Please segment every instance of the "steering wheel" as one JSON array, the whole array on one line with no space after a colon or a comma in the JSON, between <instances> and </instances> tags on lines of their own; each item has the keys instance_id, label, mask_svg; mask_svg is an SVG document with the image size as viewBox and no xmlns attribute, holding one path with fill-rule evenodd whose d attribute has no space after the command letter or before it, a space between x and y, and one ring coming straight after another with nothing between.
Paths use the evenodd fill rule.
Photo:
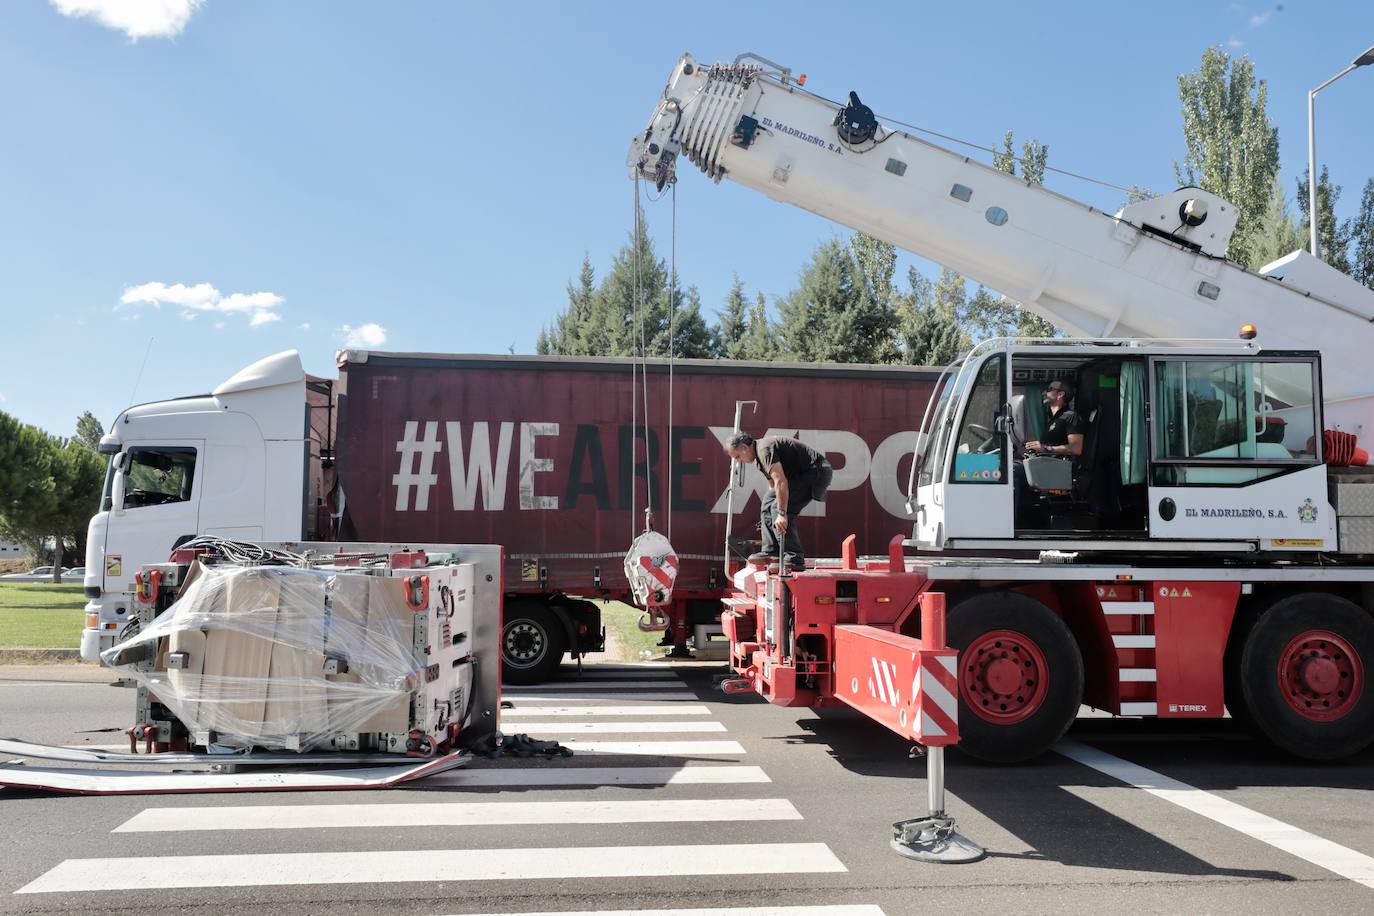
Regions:
<instances>
[{"instance_id":1,"label":"steering wheel","mask_svg":"<svg viewBox=\"0 0 1374 916\"><path fill-rule=\"evenodd\" d=\"M983 439L973 451L977 453L989 453L997 450L997 444L998 433L985 426L970 423L966 425L965 430Z\"/></svg>"}]
</instances>

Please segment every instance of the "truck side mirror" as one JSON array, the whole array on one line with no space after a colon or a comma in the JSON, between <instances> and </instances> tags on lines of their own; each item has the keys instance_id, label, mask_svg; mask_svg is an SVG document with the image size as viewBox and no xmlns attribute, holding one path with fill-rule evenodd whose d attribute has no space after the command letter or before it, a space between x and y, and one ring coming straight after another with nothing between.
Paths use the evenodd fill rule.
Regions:
<instances>
[{"instance_id":1,"label":"truck side mirror","mask_svg":"<svg viewBox=\"0 0 1374 916\"><path fill-rule=\"evenodd\" d=\"M117 514L124 513L125 479L125 470L128 465L128 452L121 452L113 458L114 472L111 487L111 502L112 510Z\"/></svg>"}]
</instances>

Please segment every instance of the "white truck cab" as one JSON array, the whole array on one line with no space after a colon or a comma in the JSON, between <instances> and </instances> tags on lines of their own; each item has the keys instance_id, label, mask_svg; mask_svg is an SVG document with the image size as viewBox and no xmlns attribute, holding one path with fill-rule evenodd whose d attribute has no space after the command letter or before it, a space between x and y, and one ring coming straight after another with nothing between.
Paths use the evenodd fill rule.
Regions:
<instances>
[{"instance_id":1,"label":"white truck cab","mask_svg":"<svg viewBox=\"0 0 1374 916\"><path fill-rule=\"evenodd\" d=\"M97 661L101 650L111 647L131 616L135 572L141 565L166 559L176 545L198 534L253 541L304 541L310 420L304 368L296 350L270 355L235 374L208 394L138 405L122 412L101 441L100 452L111 456L100 510L90 521L87 534L85 591L89 600L80 651L84 659Z\"/></svg>"}]
</instances>

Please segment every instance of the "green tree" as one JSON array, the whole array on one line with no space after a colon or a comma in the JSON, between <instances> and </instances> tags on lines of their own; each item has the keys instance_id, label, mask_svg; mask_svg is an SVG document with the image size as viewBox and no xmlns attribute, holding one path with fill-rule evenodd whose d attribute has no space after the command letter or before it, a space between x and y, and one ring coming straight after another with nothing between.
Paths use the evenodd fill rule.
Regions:
<instances>
[{"instance_id":1,"label":"green tree","mask_svg":"<svg viewBox=\"0 0 1374 916\"><path fill-rule=\"evenodd\" d=\"M716 355L716 338L701 312L701 304L699 292L695 286L688 287L685 293L675 285L672 294L673 307L657 318L659 323L650 342L649 355L664 357L709 359ZM671 335L672 344L671 352L668 343Z\"/></svg>"},{"instance_id":2,"label":"green tree","mask_svg":"<svg viewBox=\"0 0 1374 916\"><path fill-rule=\"evenodd\" d=\"M718 314L716 326L717 352L721 358L734 360L747 359L749 342L746 336L749 327L751 307L745 295L743 282L736 273L724 307Z\"/></svg>"},{"instance_id":3,"label":"green tree","mask_svg":"<svg viewBox=\"0 0 1374 916\"><path fill-rule=\"evenodd\" d=\"M779 348L784 358L804 362L833 361L840 355L841 346L831 335L837 322L836 317L854 309L858 298L854 283L854 264L847 246L834 237L818 245L802 274L798 286L780 304Z\"/></svg>"},{"instance_id":4,"label":"green tree","mask_svg":"<svg viewBox=\"0 0 1374 916\"><path fill-rule=\"evenodd\" d=\"M60 581L60 568L67 550L79 551L84 539L86 524L97 509L104 477L104 466L100 457L81 442L56 438L31 425L21 423L7 414L0 412L0 532L28 547L36 555L42 552L45 540L54 542L54 581Z\"/></svg>"},{"instance_id":5,"label":"green tree","mask_svg":"<svg viewBox=\"0 0 1374 916\"><path fill-rule=\"evenodd\" d=\"M849 251L854 264L854 280L856 295L850 308L834 316L831 327L836 353L841 362L892 363L900 360L901 354L898 342L899 314L902 298L893 281L896 268L896 246L863 233L854 233L849 242Z\"/></svg>"},{"instance_id":6,"label":"green tree","mask_svg":"<svg viewBox=\"0 0 1374 916\"><path fill-rule=\"evenodd\" d=\"M1370 289L1374 289L1374 178L1370 178L1364 187L1358 213L1351 225L1351 242L1354 246L1352 267L1350 276Z\"/></svg>"},{"instance_id":7,"label":"green tree","mask_svg":"<svg viewBox=\"0 0 1374 916\"><path fill-rule=\"evenodd\" d=\"M749 313L742 358L760 361L772 361L780 358L780 346L777 327L770 317L766 297L760 291L756 296L755 304Z\"/></svg>"},{"instance_id":8,"label":"green tree","mask_svg":"<svg viewBox=\"0 0 1374 916\"><path fill-rule=\"evenodd\" d=\"M902 361L909 365L946 366L968 349L969 341L962 327L952 301L937 303L934 290L928 278L913 267L908 270L909 291L900 307L899 335L902 343ZM952 294L946 297L952 300Z\"/></svg>"},{"instance_id":9,"label":"green tree","mask_svg":"<svg viewBox=\"0 0 1374 916\"><path fill-rule=\"evenodd\" d=\"M1353 228L1349 222L1343 224L1338 222L1335 215L1335 205L1342 192L1342 187L1331 183L1327 167L1323 166L1317 181L1317 230L1320 259L1343 273L1352 273L1348 251ZM1300 213L1302 238L1305 244L1310 241L1310 207L1309 174L1306 169L1299 182L1297 203Z\"/></svg>"},{"instance_id":10,"label":"green tree","mask_svg":"<svg viewBox=\"0 0 1374 916\"><path fill-rule=\"evenodd\" d=\"M1300 224L1294 217L1281 180L1276 178L1274 182L1268 205L1259 224L1253 258L1254 266L1258 268L1304 247L1304 239Z\"/></svg>"},{"instance_id":11,"label":"green tree","mask_svg":"<svg viewBox=\"0 0 1374 916\"><path fill-rule=\"evenodd\" d=\"M1227 252L1232 261L1256 268L1260 222L1267 209L1279 163L1278 135L1266 113L1267 87L1264 81L1256 79L1252 63L1247 56L1232 60L1228 54L1216 47L1205 50L1198 70L1178 76L1186 154L1182 163L1175 163L1175 175L1180 185L1196 186L1225 198L1238 208L1238 221Z\"/></svg>"},{"instance_id":12,"label":"green tree","mask_svg":"<svg viewBox=\"0 0 1374 916\"><path fill-rule=\"evenodd\" d=\"M77 420L75 440L93 451L98 451L100 441L105 431L99 420L89 411L85 411Z\"/></svg>"}]
</instances>

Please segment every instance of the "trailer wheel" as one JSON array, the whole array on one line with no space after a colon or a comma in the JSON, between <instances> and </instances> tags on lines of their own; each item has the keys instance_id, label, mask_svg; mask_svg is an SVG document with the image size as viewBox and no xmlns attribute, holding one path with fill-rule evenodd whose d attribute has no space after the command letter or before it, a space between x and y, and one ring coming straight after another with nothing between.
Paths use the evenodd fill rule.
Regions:
<instances>
[{"instance_id":1,"label":"trailer wheel","mask_svg":"<svg viewBox=\"0 0 1374 916\"><path fill-rule=\"evenodd\" d=\"M1365 610L1342 598L1320 592L1291 596L1276 603L1256 621L1247 639L1240 665L1243 693L1253 727L1272 744L1298 757L1317 760L1335 759L1356 753L1374 740L1374 698L1366 682L1374 662L1374 621Z\"/></svg>"},{"instance_id":2,"label":"trailer wheel","mask_svg":"<svg viewBox=\"0 0 1374 916\"><path fill-rule=\"evenodd\" d=\"M507 605L503 624L502 647L503 682L513 684L537 684L549 678L559 666L566 648L566 637L562 624L548 608L534 602L518 602Z\"/></svg>"},{"instance_id":3,"label":"trailer wheel","mask_svg":"<svg viewBox=\"0 0 1374 916\"><path fill-rule=\"evenodd\" d=\"M1073 636L1064 622L1044 605L1018 592L1002 591L978 594L958 604L950 613L947 626L949 644L959 652L960 747L973 756L999 763L1020 762L1042 753L1060 738L1073 722L1082 700L1084 677L1082 658Z\"/></svg>"}]
</instances>

